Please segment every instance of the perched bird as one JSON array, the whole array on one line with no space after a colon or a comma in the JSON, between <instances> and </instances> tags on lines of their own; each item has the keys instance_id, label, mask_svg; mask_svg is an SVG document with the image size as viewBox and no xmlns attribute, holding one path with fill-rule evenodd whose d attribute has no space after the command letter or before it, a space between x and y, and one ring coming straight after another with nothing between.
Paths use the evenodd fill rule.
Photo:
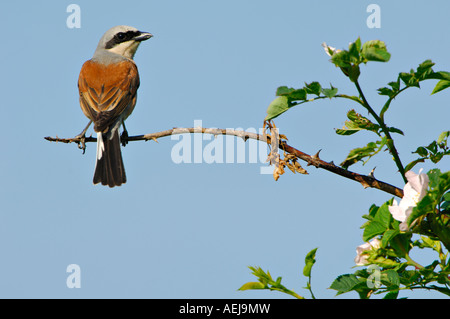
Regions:
<instances>
[{"instance_id":1,"label":"perched bird","mask_svg":"<svg viewBox=\"0 0 450 319\"><path fill-rule=\"evenodd\" d=\"M152 37L150 33L140 31L133 27L120 25L109 29L101 38L92 59L85 62L82 67L79 75L78 84L80 105L83 113L91 120L80 135L84 137L85 133L92 122L94 123L94 129L97 134L97 148L96 163L93 181L94 184L100 183L110 187L119 186L127 181L121 152L119 130L119 126L123 126L123 135L127 136L124 120L131 114L136 104L137 90L140 84L139 73L133 58L140 43Z\"/></svg>"}]
</instances>

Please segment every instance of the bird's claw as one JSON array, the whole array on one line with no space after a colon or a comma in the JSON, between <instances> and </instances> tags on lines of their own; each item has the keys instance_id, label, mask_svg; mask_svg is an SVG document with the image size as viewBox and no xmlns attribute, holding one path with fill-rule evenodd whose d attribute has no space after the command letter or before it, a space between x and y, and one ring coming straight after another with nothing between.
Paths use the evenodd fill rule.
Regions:
<instances>
[{"instance_id":1,"label":"bird's claw","mask_svg":"<svg viewBox=\"0 0 450 319\"><path fill-rule=\"evenodd\" d=\"M82 150L82 154L85 154L86 147L85 140L86 139L84 134L82 135L77 135L74 139L77 143L78 144L78 148Z\"/></svg>"},{"instance_id":2,"label":"bird's claw","mask_svg":"<svg viewBox=\"0 0 450 319\"><path fill-rule=\"evenodd\" d=\"M125 130L124 130L121 135L120 138L121 143L124 148L128 143L128 132Z\"/></svg>"}]
</instances>

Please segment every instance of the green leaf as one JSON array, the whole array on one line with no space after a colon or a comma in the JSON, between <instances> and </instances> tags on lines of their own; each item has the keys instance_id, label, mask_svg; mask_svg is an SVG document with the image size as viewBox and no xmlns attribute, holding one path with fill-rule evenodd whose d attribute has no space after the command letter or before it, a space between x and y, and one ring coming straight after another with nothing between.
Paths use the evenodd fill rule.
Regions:
<instances>
[{"instance_id":1,"label":"green leaf","mask_svg":"<svg viewBox=\"0 0 450 319\"><path fill-rule=\"evenodd\" d=\"M385 231L382 237L381 244L381 245L383 248L387 247L389 243L393 238L399 234L399 230L398 230L389 229Z\"/></svg>"},{"instance_id":2,"label":"green leaf","mask_svg":"<svg viewBox=\"0 0 450 319\"><path fill-rule=\"evenodd\" d=\"M394 270L390 269L382 272L381 275L380 279L384 285L385 284L388 287L393 287L391 286L398 287L399 287L400 283L400 279L398 273Z\"/></svg>"},{"instance_id":3,"label":"green leaf","mask_svg":"<svg viewBox=\"0 0 450 319\"><path fill-rule=\"evenodd\" d=\"M433 72L429 73L426 77L426 79L432 79L445 80L450 81L450 72L443 71L439 71L437 72Z\"/></svg>"},{"instance_id":4,"label":"green leaf","mask_svg":"<svg viewBox=\"0 0 450 319\"><path fill-rule=\"evenodd\" d=\"M425 162L425 158L421 158L417 159L411 162L405 166L405 172L410 170L416 165L419 163Z\"/></svg>"},{"instance_id":5,"label":"green leaf","mask_svg":"<svg viewBox=\"0 0 450 319\"><path fill-rule=\"evenodd\" d=\"M386 139L384 136L381 141L371 142L367 144L367 146L359 148L356 148L350 151L347 157L340 165L346 169L350 166L366 158L368 159L362 164L365 164L370 158L378 153L386 144Z\"/></svg>"},{"instance_id":6,"label":"green leaf","mask_svg":"<svg viewBox=\"0 0 450 319\"><path fill-rule=\"evenodd\" d=\"M446 80L440 80L436 85L431 94L434 94L439 92L449 87L450 87L450 81Z\"/></svg>"},{"instance_id":7,"label":"green leaf","mask_svg":"<svg viewBox=\"0 0 450 319\"><path fill-rule=\"evenodd\" d=\"M302 88L303 89L297 89L291 92L288 96L289 99L292 100L306 100L307 98L307 93L306 89Z\"/></svg>"},{"instance_id":8,"label":"green leaf","mask_svg":"<svg viewBox=\"0 0 450 319\"><path fill-rule=\"evenodd\" d=\"M352 274L346 274L337 277L332 284L331 283L330 289L337 290L337 295L351 291L355 289L361 282L361 281L356 275Z\"/></svg>"},{"instance_id":9,"label":"green leaf","mask_svg":"<svg viewBox=\"0 0 450 319\"><path fill-rule=\"evenodd\" d=\"M354 63L358 63L360 59L361 42L359 38L354 42L349 44L349 50L348 50L350 58Z\"/></svg>"},{"instance_id":10,"label":"green leaf","mask_svg":"<svg viewBox=\"0 0 450 319\"><path fill-rule=\"evenodd\" d=\"M276 92L276 96L279 96L288 95L292 92L296 90L293 88L289 88L286 86L280 86L282 87L278 87Z\"/></svg>"},{"instance_id":11,"label":"green leaf","mask_svg":"<svg viewBox=\"0 0 450 319\"><path fill-rule=\"evenodd\" d=\"M333 63L337 66L343 68L351 67L352 63L352 59L348 51L342 50L342 51L334 53L331 58L331 62Z\"/></svg>"},{"instance_id":12,"label":"green leaf","mask_svg":"<svg viewBox=\"0 0 450 319\"><path fill-rule=\"evenodd\" d=\"M396 236L395 235L395 240L391 240L390 242L390 246L394 251L397 257L404 257L406 252L408 252L411 248L410 241L412 234L410 233L401 233Z\"/></svg>"},{"instance_id":13,"label":"green leaf","mask_svg":"<svg viewBox=\"0 0 450 319\"><path fill-rule=\"evenodd\" d=\"M386 294L383 298L384 299L397 299L399 291L400 290L394 290L396 291L391 291Z\"/></svg>"},{"instance_id":14,"label":"green leaf","mask_svg":"<svg viewBox=\"0 0 450 319\"><path fill-rule=\"evenodd\" d=\"M423 242L421 246L422 246L421 248L425 247L430 248L434 250L439 253L441 249L441 245L440 241L431 239L431 238L423 236L421 236L422 242Z\"/></svg>"},{"instance_id":15,"label":"green leaf","mask_svg":"<svg viewBox=\"0 0 450 319\"><path fill-rule=\"evenodd\" d=\"M361 53L364 58L369 61L374 61L385 62L389 61L391 55L390 54L387 50L384 42L379 40L372 40L364 43L362 47L362 51Z\"/></svg>"},{"instance_id":16,"label":"green leaf","mask_svg":"<svg viewBox=\"0 0 450 319\"><path fill-rule=\"evenodd\" d=\"M450 131L445 131L441 133L436 141L439 144L443 143L444 141L446 146L446 141L450 135Z\"/></svg>"},{"instance_id":17,"label":"green leaf","mask_svg":"<svg viewBox=\"0 0 450 319\"><path fill-rule=\"evenodd\" d=\"M392 221L392 216L389 210L389 206L392 204L392 200L389 200L381 205L376 214L373 220L380 222L386 229L389 228L390 225Z\"/></svg>"},{"instance_id":18,"label":"green leaf","mask_svg":"<svg viewBox=\"0 0 450 319\"><path fill-rule=\"evenodd\" d=\"M438 146L437 148L437 143L438 142L435 141L431 142L428 146L424 147L431 152L431 153L436 154Z\"/></svg>"},{"instance_id":19,"label":"green leaf","mask_svg":"<svg viewBox=\"0 0 450 319\"><path fill-rule=\"evenodd\" d=\"M273 100L270 104L267 110L267 115L265 119L267 121L273 119L277 117L288 110L290 108L290 104L288 98L285 96L280 96Z\"/></svg>"},{"instance_id":20,"label":"green leaf","mask_svg":"<svg viewBox=\"0 0 450 319\"><path fill-rule=\"evenodd\" d=\"M381 88L378 89L378 94L381 95L385 95L390 97L394 96L396 92L389 88L385 87Z\"/></svg>"},{"instance_id":21,"label":"green leaf","mask_svg":"<svg viewBox=\"0 0 450 319\"><path fill-rule=\"evenodd\" d=\"M310 83L305 85L306 92L310 94L314 94L318 96L320 96L320 94L322 90L322 88L319 82L312 82Z\"/></svg>"},{"instance_id":22,"label":"green leaf","mask_svg":"<svg viewBox=\"0 0 450 319\"><path fill-rule=\"evenodd\" d=\"M367 242L374 237L378 235L385 234L386 236L387 231L390 227L393 219L388 207L392 204L392 200L386 202L377 209L371 211L370 215L372 217L370 221L366 223L365 228L363 234L363 240ZM388 244L382 241L382 246L384 247ZM384 236L382 240L389 240L389 238L385 239ZM387 235L391 235L389 232Z\"/></svg>"},{"instance_id":23,"label":"green leaf","mask_svg":"<svg viewBox=\"0 0 450 319\"><path fill-rule=\"evenodd\" d=\"M397 81L389 82L388 85L390 85L392 87L393 91L397 92L400 88L400 82L398 78Z\"/></svg>"},{"instance_id":24,"label":"green leaf","mask_svg":"<svg viewBox=\"0 0 450 319\"><path fill-rule=\"evenodd\" d=\"M404 135L403 131L397 128L393 127L388 127L388 131L395 133L397 133L403 135Z\"/></svg>"},{"instance_id":25,"label":"green leaf","mask_svg":"<svg viewBox=\"0 0 450 319\"><path fill-rule=\"evenodd\" d=\"M298 100L306 100L307 94L306 89L304 88L298 89L290 88L286 86L277 87L276 96L285 96L287 97L289 101Z\"/></svg>"},{"instance_id":26,"label":"green leaf","mask_svg":"<svg viewBox=\"0 0 450 319\"><path fill-rule=\"evenodd\" d=\"M241 286L238 290L243 290L260 289L264 289L266 288L264 284L260 282L248 282Z\"/></svg>"},{"instance_id":27,"label":"green leaf","mask_svg":"<svg viewBox=\"0 0 450 319\"><path fill-rule=\"evenodd\" d=\"M305 265L303 271L303 275L307 277L310 277L312 267L316 261L315 259L315 255L318 248L315 248L308 253L305 258Z\"/></svg>"},{"instance_id":28,"label":"green leaf","mask_svg":"<svg viewBox=\"0 0 450 319\"><path fill-rule=\"evenodd\" d=\"M410 225L416 219L428 213L433 211L434 207L434 205L433 201L429 195L427 194L413 209L413 210L407 220L407 224Z\"/></svg>"},{"instance_id":29,"label":"green leaf","mask_svg":"<svg viewBox=\"0 0 450 319\"><path fill-rule=\"evenodd\" d=\"M343 128L335 130L337 134L342 135L350 135L355 133L361 130L366 130L371 131L377 134L380 129L379 125L375 124L365 117L360 114L356 113L355 110L350 110L347 114L347 116L350 121L346 121Z\"/></svg>"},{"instance_id":30,"label":"green leaf","mask_svg":"<svg viewBox=\"0 0 450 319\"><path fill-rule=\"evenodd\" d=\"M434 64L431 60L426 60L419 65L416 72L415 73L416 79L417 77L420 81L421 80L427 79L427 76L432 73L433 73L432 66L434 66L435 62Z\"/></svg>"},{"instance_id":31,"label":"green leaf","mask_svg":"<svg viewBox=\"0 0 450 319\"><path fill-rule=\"evenodd\" d=\"M403 81L406 86L419 87L418 80L415 78L413 70L412 69L411 73L407 73L403 72L399 73L399 78Z\"/></svg>"},{"instance_id":32,"label":"green leaf","mask_svg":"<svg viewBox=\"0 0 450 319\"><path fill-rule=\"evenodd\" d=\"M324 95L331 99L333 97L337 94L338 90L339 89L335 88L331 85L331 88L327 89L328 88L324 88L322 91Z\"/></svg>"},{"instance_id":33,"label":"green leaf","mask_svg":"<svg viewBox=\"0 0 450 319\"><path fill-rule=\"evenodd\" d=\"M359 129L353 129L344 128L340 129L335 129L336 134L346 136L354 134L360 131Z\"/></svg>"},{"instance_id":34,"label":"green leaf","mask_svg":"<svg viewBox=\"0 0 450 319\"><path fill-rule=\"evenodd\" d=\"M417 150L411 153L415 153L422 157L426 157L428 154L428 150L424 147L419 147L416 149Z\"/></svg>"},{"instance_id":35,"label":"green leaf","mask_svg":"<svg viewBox=\"0 0 450 319\"><path fill-rule=\"evenodd\" d=\"M381 223L377 221L370 221L372 222L368 223L364 230L363 235L363 241L367 242L368 241L372 238L378 235L382 234L386 231L386 227Z\"/></svg>"},{"instance_id":36,"label":"green leaf","mask_svg":"<svg viewBox=\"0 0 450 319\"><path fill-rule=\"evenodd\" d=\"M438 291L450 297L450 289L442 287L434 286L436 285L433 285L429 286L433 289Z\"/></svg>"}]
</instances>

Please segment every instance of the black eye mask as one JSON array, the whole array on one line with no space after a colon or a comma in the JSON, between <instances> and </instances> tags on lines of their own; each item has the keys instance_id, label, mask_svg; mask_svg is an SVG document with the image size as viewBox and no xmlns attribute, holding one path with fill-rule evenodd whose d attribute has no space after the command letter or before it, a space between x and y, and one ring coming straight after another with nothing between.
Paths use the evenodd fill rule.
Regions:
<instances>
[{"instance_id":1,"label":"black eye mask","mask_svg":"<svg viewBox=\"0 0 450 319\"><path fill-rule=\"evenodd\" d=\"M106 43L105 48L106 49L110 49L121 43L126 42L140 35L142 33L139 31L129 31L125 32L120 32L114 35L114 36L111 40Z\"/></svg>"}]
</instances>

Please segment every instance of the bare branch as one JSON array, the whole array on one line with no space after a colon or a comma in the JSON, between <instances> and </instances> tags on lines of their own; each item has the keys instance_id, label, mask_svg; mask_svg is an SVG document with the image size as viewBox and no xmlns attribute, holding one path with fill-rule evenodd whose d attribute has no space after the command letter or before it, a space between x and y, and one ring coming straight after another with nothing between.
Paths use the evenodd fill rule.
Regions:
<instances>
[{"instance_id":1,"label":"bare branch","mask_svg":"<svg viewBox=\"0 0 450 319\"><path fill-rule=\"evenodd\" d=\"M337 166L332 162L328 162L324 161L319 158L319 152L314 155L307 154L289 145L284 140L279 140L279 148L286 152L291 154L313 166L326 170L341 176L361 183L364 188L375 188L401 198L403 197L403 190L389 184L376 179L372 176L358 174ZM258 140L271 145L271 136L269 135L229 129L221 129L196 127L190 128L175 128L159 132L142 135L132 136L128 136L124 142L135 141L145 141L152 140L157 141L157 139L177 134L191 134L196 133L218 135L228 135L240 137L245 140L250 139ZM89 137L82 137L78 136L73 138L61 138L45 137L45 139L52 142L73 143L77 143L79 147L83 149L86 142L96 142L96 138L91 136Z\"/></svg>"}]
</instances>

